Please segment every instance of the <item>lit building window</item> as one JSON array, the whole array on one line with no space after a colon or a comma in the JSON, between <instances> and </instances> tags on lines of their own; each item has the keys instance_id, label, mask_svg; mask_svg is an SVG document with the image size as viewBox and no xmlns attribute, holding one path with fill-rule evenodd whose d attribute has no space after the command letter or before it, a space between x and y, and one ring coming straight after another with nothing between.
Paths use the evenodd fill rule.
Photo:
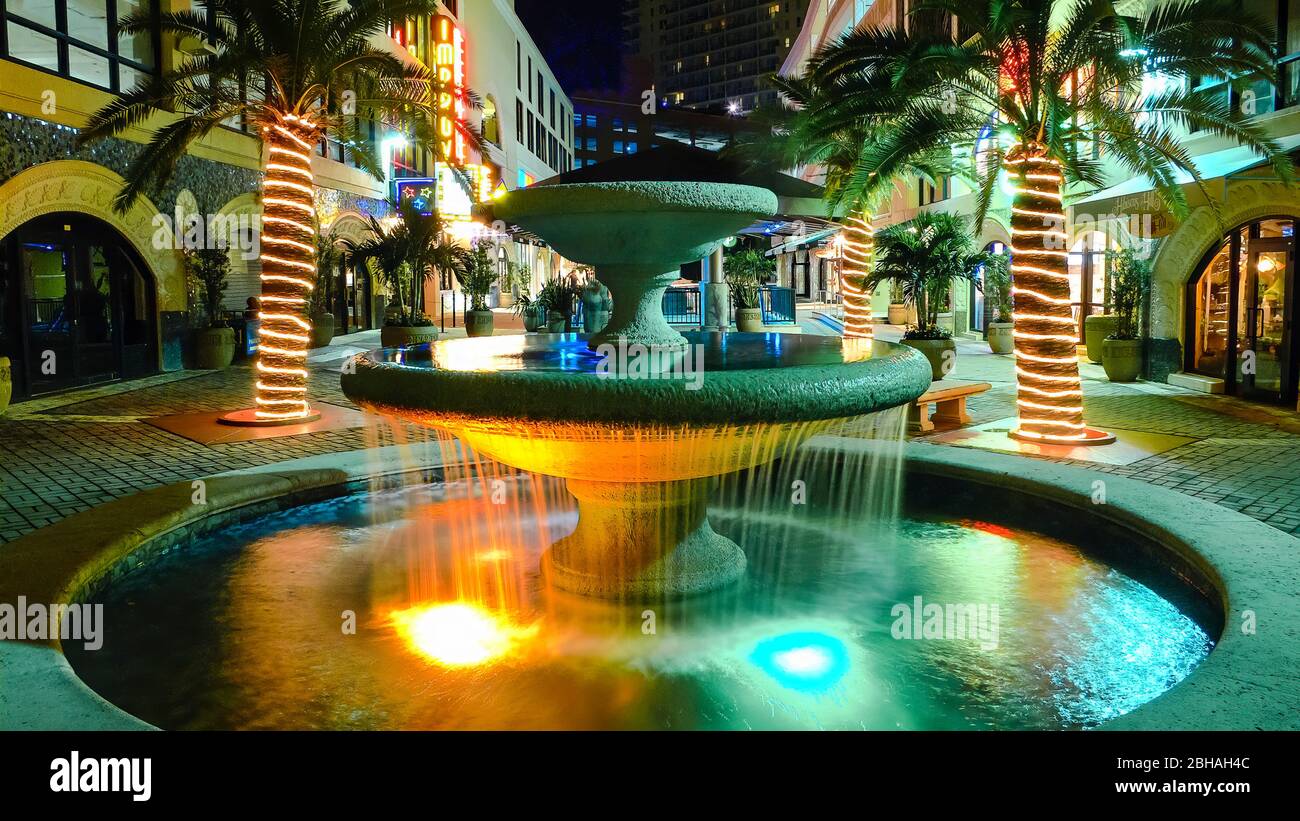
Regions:
<instances>
[{"instance_id":1,"label":"lit building window","mask_svg":"<svg viewBox=\"0 0 1300 821\"><path fill-rule=\"evenodd\" d=\"M4 36L0 40L8 45L1 56L104 89L120 92L131 89L144 77L155 72L153 34L131 35L115 34L108 18L108 5L102 0L66 0L66 14L58 15L58 3L46 0L42 2L8 3ZM155 6L155 0L117 0L116 9L119 17ZM116 35L116 42L110 43L110 35Z\"/></svg>"}]
</instances>

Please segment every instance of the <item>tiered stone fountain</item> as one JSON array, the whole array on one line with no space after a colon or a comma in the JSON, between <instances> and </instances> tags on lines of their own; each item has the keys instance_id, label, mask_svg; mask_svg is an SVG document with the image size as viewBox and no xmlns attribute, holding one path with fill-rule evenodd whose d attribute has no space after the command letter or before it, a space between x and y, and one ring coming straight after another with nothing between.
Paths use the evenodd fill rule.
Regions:
<instances>
[{"instance_id":1,"label":"tiered stone fountain","mask_svg":"<svg viewBox=\"0 0 1300 821\"><path fill-rule=\"evenodd\" d=\"M648 598L698 593L725 586L743 576L746 556L737 544L710 528L706 506L714 478L779 459L807 438L845 420L908 403L930 387L929 365L916 350L884 343L778 333L682 334L666 322L660 302L681 264L707 256L726 237L777 211L776 196L764 188L728 182L635 180L546 184L513 192L494 205L495 216L532 230L570 261L591 265L614 296L613 314L605 330L591 338L545 334L444 341L403 350L385 350L362 356L342 381L344 392L361 407L451 432L479 454L520 469L564 478L580 509L575 532L553 544L546 562L553 584L575 593L604 597ZM694 379L675 366L652 372L610 372L594 351L605 344L635 355L643 349L667 352L704 367Z\"/></svg>"}]
</instances>

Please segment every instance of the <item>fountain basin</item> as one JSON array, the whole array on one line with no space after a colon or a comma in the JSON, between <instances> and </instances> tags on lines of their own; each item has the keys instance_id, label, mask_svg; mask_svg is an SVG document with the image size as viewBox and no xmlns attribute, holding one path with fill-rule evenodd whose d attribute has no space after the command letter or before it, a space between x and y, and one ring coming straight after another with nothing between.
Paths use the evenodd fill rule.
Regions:
<instances>
[{"instance_id":1,"label":"fountain basin","mask_svg":"<svg viewBox=\"0 0 1300 821\"><path fill-rule=\"evenodd\" d=\"M443 341L412 349L380 351L361 356L342 378L344 394L365 409L447 431L483 456L526 471L563 478L579 504L580 520L574 532L556 543L545 561L554 583L569 591L602 597L643 599L701 593L733 583L744 573L745 556L737 544L711 530L706 513L710 479L781 459L809 438L852 419L905 404L927 390L931 379L923 356L906 346L803 335L690 333L689 372L640 378L606 369L581 336L541 335Z\"/></svg>"},{"instance_id":2,"label":"fountain basin","mask_svg":"<svg viewBox=\"0 0 1300 821\"><path fill-rule=\"evenodd\" d=\"M755 220L776 214L777 196L767 189L749 185L684 181L629 181L556 184L543 184L511 192L491 205L494 217L517 224L542 237L567 259L595 267L597 278L609 288L613 297L613 312L607 327L589 341L593 347L613 339L665 348L683 348L688 343L663 317L661 303L664 290L679 276L679 266L705 257L720 245L723 238L751 225Z\"/></svg>"}]
</instances>

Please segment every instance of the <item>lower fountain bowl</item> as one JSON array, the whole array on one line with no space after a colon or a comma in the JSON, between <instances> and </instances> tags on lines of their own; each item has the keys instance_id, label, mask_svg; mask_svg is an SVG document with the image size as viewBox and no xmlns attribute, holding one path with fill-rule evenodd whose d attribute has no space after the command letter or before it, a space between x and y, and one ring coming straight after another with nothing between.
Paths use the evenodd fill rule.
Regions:
<instances>
[{"instance_id":1,"label":"lower fountain bowl","mask_svg":"<svg viewBox=\"0 0 1300 821\"><path fill-rule=\"evenodd\" d=\"M717 477L779 461L812 436L836 429L850 420L912 401L930 386L929 366L918 352L901 346L824 337L771 334L690 334L687 349L649 367L639 367L636 349L594 353L579 336L513 337L445 341L415 349L379 351L359 358L343 377L344 393L364 408L449 432L482 456L525 471L564 478L581 511L575 531L553 545L546 562L553 584L570 592L609 598L646 599L697 594L726 586L744 575L745 559L739 545L713 531L706 516L710 483Z\"/></svg>"}]
</instances>

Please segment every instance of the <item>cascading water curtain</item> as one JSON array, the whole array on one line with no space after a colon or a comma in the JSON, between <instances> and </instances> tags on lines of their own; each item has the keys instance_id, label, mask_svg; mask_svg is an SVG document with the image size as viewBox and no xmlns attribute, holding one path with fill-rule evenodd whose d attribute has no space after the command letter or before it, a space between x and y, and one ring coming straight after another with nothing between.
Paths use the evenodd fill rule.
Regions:
<instances>
[{"instance_id":1,"label":"cascading water curtain","mask_svg":"<svg viewBox=\"0 0 1300 821\"><path fill-rule=\"evenodd\" d=\"M264 129L268 155L263 190L261 277L262 285L259 342L256 367L258 375L255 417L262 423L308 418L313 415L307 400L307 356L312 328L308 310L308 298L316 282L314 179L310 157L318 138L318 128L308 120L285 114Z\"/></svg>"}]
</instances>

